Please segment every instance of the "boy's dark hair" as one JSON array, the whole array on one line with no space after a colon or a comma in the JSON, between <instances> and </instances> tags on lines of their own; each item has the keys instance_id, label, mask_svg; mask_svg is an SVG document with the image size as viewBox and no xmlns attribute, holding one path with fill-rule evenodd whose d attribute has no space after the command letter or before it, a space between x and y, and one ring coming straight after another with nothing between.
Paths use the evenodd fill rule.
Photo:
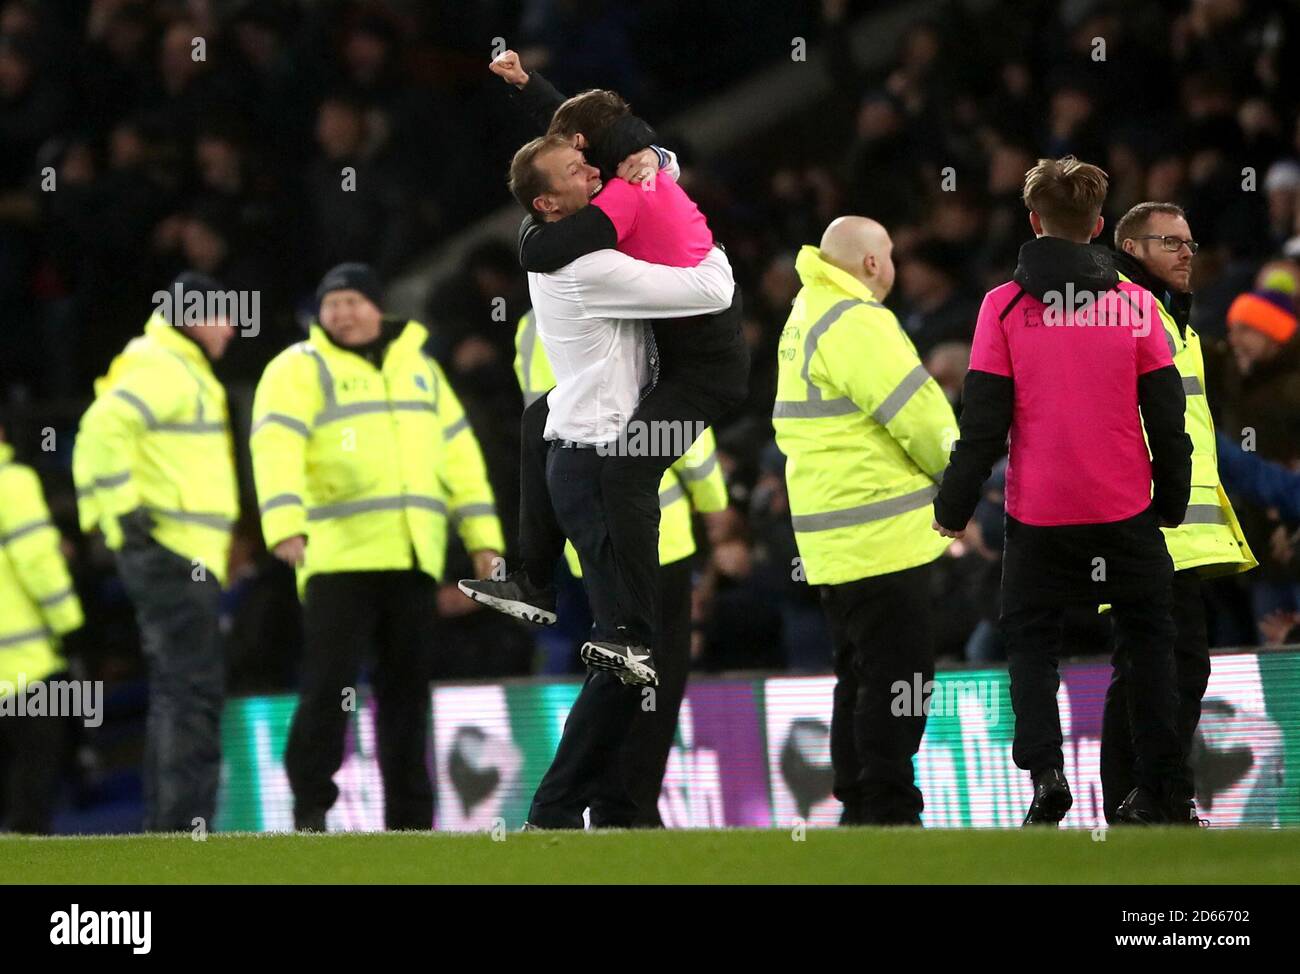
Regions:
<instances>
[{"instance_id":1,"label":"boy's dark hair","mask_svg":"<svg viewBox=\"0 0 1300 974\"><path fill-rule=\"evenodd\" d=\"M614 91L603 89L590 89L568 99L560 105L553 117L547 134L569 137L581 133L590 141L615 119L630 113L630 105Z\"/></svg>"}]
</instances>

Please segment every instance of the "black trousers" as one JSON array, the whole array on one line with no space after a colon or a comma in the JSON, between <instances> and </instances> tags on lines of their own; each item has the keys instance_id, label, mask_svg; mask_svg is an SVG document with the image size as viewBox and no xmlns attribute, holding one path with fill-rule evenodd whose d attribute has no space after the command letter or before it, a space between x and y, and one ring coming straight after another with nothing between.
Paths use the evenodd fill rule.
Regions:
<instances>
[{"instance_id":1,"label":"black trousers","mask_svg":"<svg viewBox=\"0 0 1300 974\"><path fill-rule=\"evenodd\" d=\"M332 778L343 762L346 730L350 715L343 707L345 689L357 689L363 659L373 658L371 683L376 699L376 729L379 763L383 781L385 827L391 830L432 828L433 798L426 759L430 700L428 674L435 638L436 583L429 575L413 569L402 571L343 572L314 575L307 583L304 604L304 658L299 703L293 718L285 755L286 769L294 797L296 818L323 812L332 806L340 793Z\"/></svg>"},{"instance_id":2,"label":"black trousers","mask_svg":"<svg viewBox=\"0 0 1300 974\"><path fill-rule=\"evenodd\" d=\"M1176 783L1180 800L1191 800L1195 793L1194 775L1190 763L1191 749L1211 671L1208 633L1201 579L1193 569L1174 573L1172 586L1174 637L1173 654L1177 694L1177 732L1181 750L1181 761ZM1118 805L1136 785L1136 755L1129 712L1130 689L1126 670L1116 658L1105 702L1101 740L1100 773L1103 790L1103 809L1108 822L1112 821Z\"/></svg>"},{"instance_id":3,"label":"black trousers","mask_svg":"<svg viewBox=\"0 0 1300 974\"><path fill-rule=\"evenodd\" d=\"M1116 637L1115 662L1127 690L1125 702L1135 759L1134 782L1162 797L1179 772L1181 750L1175 728L1173 654L1174 628L1171 616L1171 596L1167 588L1136 601L1116 601L1112 607ZM1060 683L1058 665L1061 646L1064 605L1027 606L1003 614L1002 622L1008 658L1011 696L1016 722L1012 755L1017 766L1035 775L1050 768L1063 769L1062 735L1056 698Z\"/></svg>"},{"instance_id":4,"label":"black trousers","mask_svg":"<svg viewBox=\"0 0 1300 974\"><path fill-rule=\"evenodd\" d=\"M617 761L611 763L590 808L593 827L664 827L658 806L667 762L676 735L678 719L687 686L690 664L691 620L691 558L686 558L660 567L660 598L655 636L655 663L660 685L648 696L643 694Z\"/></svg>"},{"instance_id":5,"label":"black trousers","mask_svg":"<svg viewBox=\"0 0 1300 974\"><path fill-rule=\"evenodd\" d=\"M583 811L588 808L616 764L638 708L653 688L627 687L612 672L591 669L566 721L556 753L536 792L527 819L542 828L583 828ZM607 512L600 469L609 460L593 449L565 449L553 444L548 457L547 476L557 521L578 552L594 621L595 638L611 638L618 617L612 548L607 527ZM629 815L627 807L607 810L610 815Z\"/></svg>"},{"instance_id":6,"label":"black trousers","mask_svg":"<svg viewBox=\"0 0 1300 974\"><path fill-rule=\"evenodd\" d=\"M211 574L198 572L189 560L151 540L124 545L116 554L120 577L135 607L149 679L149 702L143 772L146 831L190 831L199 817L212 828L220 770L220 721L224 695L224 660L219 629L220 585Z\"/></svg>"},{"instance_id":7,"label":"black trousers","mask_svg":"<svg viewBox=\"0 0 1300 974\"><path fill-rule=\"evenodd\" d=\"M834 773L833 795L845 804L844 824L898 824L914 822L925 805L914 780L913 758L919 749L926 723L924 711L894 715L894 683L901 680L910 688L918 678L922 684L934 678L934 667L930 564L842 584L822 586L820 595L833 639L835 682L830 746Z\"/></svg>"},{"instance_id":8,"label":"black trousers","mask_svg":"<svg viewBox=\"0 0 1300 974\"><path fill-rule=\"evenodd\" d=\"M64 754L70 736L67 716L14 716L0 717L0 766L5 769L3 793L0 803L0 820L9 831L26 834L49 834L59 787ZM68 679L66 673L48 675L40 683ZM28 696L37 691L29 682Z\"/></svg>"},{"instance_id":9,"label":"black trousers","mask_svg":"<svg viewBox=\"0 0 1300 974\"><path fill-rule=\"evenodd\" d=\"M636 455L630 450L606 457L601 472L605 513L614 566L616 625L627 630L631 640L651 647L657 610L658 568L659 485L666 470L686 451L702 428L714 424L744 401L748 382L748 351L743 344L704 361L667 362L654 388L643 399L628 424L628 443L636 443L637 430L642 430L642 443L653 443L656 448ZM543 437L548 411L545 395L526 408L521 421L521 484L520 551L522 562L533 580L544 585L552 579L556 560L561 556L566 532L561 529L546 489L547 448ZM732 310L723 314L739 318L739 291Z\"/></svg>"}]
</instances>

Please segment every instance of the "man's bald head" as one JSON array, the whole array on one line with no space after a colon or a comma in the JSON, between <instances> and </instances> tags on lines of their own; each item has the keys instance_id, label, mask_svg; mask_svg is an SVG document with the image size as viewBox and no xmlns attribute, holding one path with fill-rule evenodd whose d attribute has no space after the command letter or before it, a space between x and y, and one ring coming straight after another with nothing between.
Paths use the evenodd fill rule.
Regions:
<instances>
[{"instance_id":1,"label":"man's bald head","mask_svg":"<svg viewBox=\"0 0 1300 974\"><path fill-rule=\"evenodd\" d=\"M884 300L893 286L895 273L892 257L892 241L886 229L878 222L869 218L857 216L843 216L832 221L821 238L819 249L824 259L858 279L869 287L878 300Z\"/></svg>"}]
</instances>

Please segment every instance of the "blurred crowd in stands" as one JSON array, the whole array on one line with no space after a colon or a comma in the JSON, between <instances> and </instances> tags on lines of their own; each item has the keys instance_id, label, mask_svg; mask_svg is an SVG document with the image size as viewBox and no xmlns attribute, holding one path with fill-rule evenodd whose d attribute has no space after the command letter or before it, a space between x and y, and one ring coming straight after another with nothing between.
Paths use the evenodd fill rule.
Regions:
<instances>
[{"instance_id":1,"label":"blurred crowd in stands","mask_svg":"<svg viewBox=\"0 0 1300 974\"><path fill-rule=\"evenodd\" d=\"M1073 153L1109 171L1108 226L1143 199L1182 204L1197 241L1193 326L1205 341L1208 394L1227 445L1246 448L1281 471L1300 471L1300 339L1240 348L1228 340L1227 309L1239 294L1258 289L1295 309L1300 290L1300 9L1285 0L1083 0L1068 4L986 0L948 3L910 26L880 69L859 66L850 39L853 26L885 5L834 1L758 4L676 0L633 4L595 0L434 0L416 3L86 0L59 4L9 0L0 10L0 400L20 457L41 469L90 620L70 649L97 677L126 680L140 671L131 611L99 542L78 537L67 466L77 419L97 374L149 316L151 294L187 266L262 295L261 334L236 341L220 367L243 438L251 389L266 360L301 335L318 275L339 260L367 260L390 283L477 219L510 203L503 177L511 152L529 136L486 66L498 35L568 94L593 86L619 89L680 156L685 184L726 246L746 296L746 334L755 356L750 399L716 434L733 505L698 528L694 650L699 669L827 669L830 646L815 593L797 579L782 468L770 425L778 338L799 283L793 258L842 212L875 216L892 231L899 278L888 303L957 408L981 294L1009 277L1029 229L1019 189L1035 158ZM484 448L507 535L517 519L519 393L512 370L514 327L529 299L509 238L475 245L452 275L433 283L422 316ZM291 689L302 647L291 576L262 547L248 478L245 517L238 532L227 612L232 693ZM1281 643L1300 618L1300 543L1286 509L1234 498L1261 568L1211 585L1212 646ZM446 639L435 669L445 679L574 671L582 617L578 587L567 590L564 629L543 639L466 601L451 584L438 597ZM995 661L1001 510L995 480L970 534L945 557L934 600L943 659ZM766 69L790 64L794 36L810 45L801 69L820 73L830 94L788 118L756 119L753 134L731 150L701 159L672 123L681 110ZM1083 613L1069 628L1073 652L1106 652L1105 620ZM337 192L345 166L355 171L355 193ZM469 570L462 552L447 567L450 581ZM58 433L52 453L39 448L44 429Z\"/></svg>"}]
</instances>

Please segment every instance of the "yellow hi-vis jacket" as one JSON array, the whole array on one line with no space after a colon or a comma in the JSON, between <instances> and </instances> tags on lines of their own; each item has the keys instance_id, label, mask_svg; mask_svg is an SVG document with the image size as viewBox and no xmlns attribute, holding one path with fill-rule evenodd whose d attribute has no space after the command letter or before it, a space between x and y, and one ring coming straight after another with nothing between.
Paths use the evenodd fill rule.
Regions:
<instances>
[{"instance_id":1,"label":"yellow hi-vis jacket","mask_svg":"<svg viewBox=\"0 0 1300 974\"><path fill-rule=\"evenodd\" d=\"M334 344L318 323L312 325L309 338L289 347L269 363L255 391L251 451L264 538L268 548L300 533L307 537L305 560L298 572L299 592L315 572L401 570L415 567L437 579L444 569L448 516L452 519L467 550L502 550L504 541L481 450L459 401L438 364L421 350L429 335L422 325L410 320L386 348L381 370L360 355Z\"/></svg>"},{"instance_id":2,"label":"yellow hi-vis jacket","mask_svg":"<svg viewBox=\"0 0 1300 974\"><path fill-rule=\"evenodd\" d=\"M1175 365L1182 379L1186 400L1185 428L1193 446L1191 492L1187 513L1180 527L1164 529L1166 544L1176 570L1195 569L1202 576L1211 577L1248 571L1257 565L1219 478L1215 432L1205 390L1204 364L1199 335L1188 325L1185 336L1180 334L1177 324L1157 296L1156 304ZM1130 280L1121 274L1121 280Z\"/></svg>"},{"instance_id":3,"label":"yellow hi-vis jacket","mask_svg":"<svg viewBox=\"0 0 1300 974\"><path fill-rule=\"evenodd\" d=\"M30 468L12 462L13 450L8 444L0 443L0 681L10 684L39 681L63 668L55 639L83 625L82 608L75 593L60 548L60 535L50 517L37 475ZM0 697L9 689L0 685Z\"/></svg>"},{"instance_id":4,"label":"yellow hi-vis jacket","mask_svg":"<svg viewBox=\"0 0 1300 974\"><path fill-rule=\"evenodd\" d=\"M725 510L728 504L728 495L716 453L716 442L712 429L706 427L687 452L675 461L665 473L659 488L660 511L659 550L660 565L667 565L691 556L696 550L691 518L692 510L707 513ZM539 341L533 312L529 311L519 320L516 336L515 372L520 384L526 407L555 386L554 374ZM571 543L566 543L565 556L570 569L576 578L581 576L580 562Z\"/></svg>"},{"instance_id":5,"label":"yellow hi-vis jacket","mask_svg":"<svg viewBox=\"0 0 1300 974\"><path fill-rule=\"evenodd\" d=\"M772 417L778 445L787 458L786 477L794 531L805 578L811 584L838 584L918 566L936 559L950 542L931 529L932 503L957 434L957 423L946 397L921 363L913 345L895 318L860 281L826 261L816 247L804 246L796 264L802 284L779 342L777 394Z\"/></svg>"},{"instance_id":6,"label":"yellow hi-vis jacket","mask_svg":"<svg viewBox=\"0 0 1300 974\"><path fill-rule=\"evenodd\" d=\"M74 449L73 466L82 531L100 528L110 549L118 549L123 541L117 517L143 506L154 519L153 537L158 543L200 566L224 583L227 574L231 534L238 512L238 491L225 392L200 347L155 314L146 324L143 336L132 340L95 385L96 398L82 418Z\"/></svg>"}]
</instances>

